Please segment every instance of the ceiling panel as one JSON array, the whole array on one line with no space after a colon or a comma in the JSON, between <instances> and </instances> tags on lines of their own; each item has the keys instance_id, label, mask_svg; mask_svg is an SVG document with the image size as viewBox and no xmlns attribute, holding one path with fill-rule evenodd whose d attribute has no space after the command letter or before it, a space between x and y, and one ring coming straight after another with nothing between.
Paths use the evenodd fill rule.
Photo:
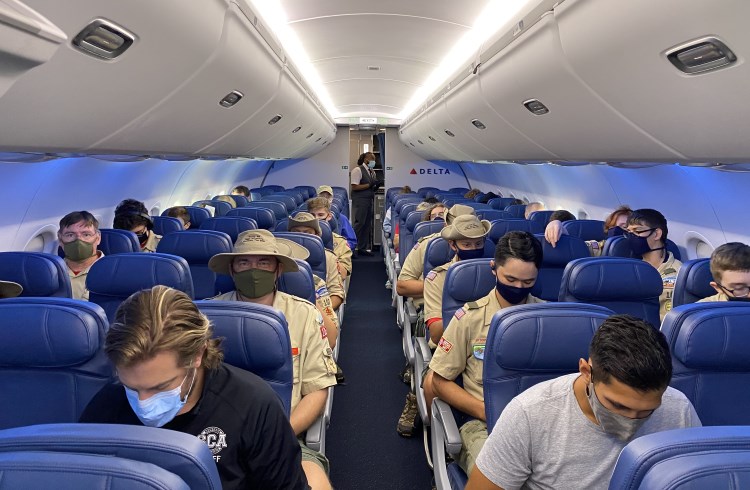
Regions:
<instances>
[{"instance_id":1,"label":"ceiling panel","mask_svg":"<svg viewBox=\"0 0 750 490\"><path fill-rule=\"evenodd\" d=\"M351 57L331 58L317 62L314 65L324 83L354 79L373 79L398 80L408 83L412 83L415 87L422 83L436 67L436 65L411 59L388 58L381 56L366 56L358 57ZM368 66L380 67L377 71L368 70Z\"/></svg>"},{"instance_id":2,"label":"ceiling panel","mask_svg":"<svg viewBox=\"0 0 750 490\"><path fill-rule=\"evenodd\" d=\"M365 103L395 106L400 107L407 103L409 98L414 90L413 86L393 81L379 80L355 80L351 81L344 81L328 84L330 93L336 94L333 100L335 104L347 105L364 103L361 90L365 91Z\"/></svg>"}]
</instances>

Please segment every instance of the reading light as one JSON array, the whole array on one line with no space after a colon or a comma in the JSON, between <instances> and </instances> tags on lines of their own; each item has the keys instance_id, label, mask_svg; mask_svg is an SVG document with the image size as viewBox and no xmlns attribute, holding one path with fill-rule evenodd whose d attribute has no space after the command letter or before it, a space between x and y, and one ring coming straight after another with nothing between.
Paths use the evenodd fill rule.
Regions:
<instances>
[{"instance_id":1,"label":"reading light","mask_svg":"<svg viewBox=\"0 0 750 490\"><path fill-rule=\"evenodd\" d=\"M482 130L486 129L486 127L481 121L477 119L473 119L471 122L476 128Z\"/></svg>"},{"instance_id":2,"label":"reading light","mask_svg":"<svg viewBox=\"0 0 750 490\"><path fill-rule=\"evenodd\" d=\"M432 141L435 142L436 140L433 136L429 135L428 134L428 138Z\"/></svg>"},{"instance_id":3,"label":"reading light","mask_svg":"<svg viewBox=\"0 0 750 490\"><path fill-rule=\"evenodd\" d=\"M297 126L299 127L294 128L292 131L293 134L299 132L301 130L301 126Z\"/></svg>"},{"instance_id":4,"label":"reading light","mask_svg":"<svg viewBox=\"0 0 750 490\"><path fill-rule=\"evenodd\" d=\"M234 106L244 95L240 92L235 90L225 96L219 103L220 106L228 108Z\"/></svg>"},{"instance_id":5,"label":"reading light","mask_svg":"<svg viewBox=\"0 0 750 490\"><path fill-rule=\"evenodd\" d=\"M268 122L269 125L273 125L279 122L283 116L277 114L277 115L270 119Z\"/></svg>"},{"instance_id":6,"label":"reading light","mask_svg":"<svg viewBox=\"0 0 750 490\"><path fill-rule=\"evenodd\" d=\"M455 134L449 130L446 129L445 132L448 136L453 137L455 137Z\"/></svg>"},{"instance_id":7,"label":"reading light","mask_svg":"<svg viewBox=\"0 0 750 490\"><path fill-rule=\"evenodd\" d=\"M315 133L311 133L307 135L306 138L307 139L311 138L314 134Z\"/></svg>"}]
</instances>

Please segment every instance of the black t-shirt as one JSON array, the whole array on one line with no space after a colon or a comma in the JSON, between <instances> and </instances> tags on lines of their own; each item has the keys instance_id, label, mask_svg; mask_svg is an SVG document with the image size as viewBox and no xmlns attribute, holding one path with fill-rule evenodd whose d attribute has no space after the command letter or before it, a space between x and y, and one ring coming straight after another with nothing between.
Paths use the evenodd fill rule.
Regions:
<instances>
[{"instance_id":1,"label":"black t-shirt","mask_svg":"<svg viewBox=\"0 0 750 490\"><path fill-rule=\"evenodd\" d=\"M309 489L301 464L301 452L299 444L278 397L262 379L251 373L222 363L218 369L207 371L201 397L195 407L166 424L164 428L194 435L204 441L212 451L224 490L255 489ZM82 414L79 422L143 425L132 410L126 397L123 385L111 383L95 395Z\"/></svg>"}]
</instances>

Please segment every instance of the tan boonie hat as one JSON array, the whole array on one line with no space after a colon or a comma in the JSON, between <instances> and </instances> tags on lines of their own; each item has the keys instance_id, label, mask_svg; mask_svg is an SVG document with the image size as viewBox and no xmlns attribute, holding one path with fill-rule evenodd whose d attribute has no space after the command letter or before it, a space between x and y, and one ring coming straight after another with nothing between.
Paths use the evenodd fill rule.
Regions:
<instances>
[{"instance_id":1,"label":"tan boonie hat","mask_svg":"<svg viewBox=\"0 0 750 490\"><path fill-rule=\"evenodd\" d=\"M319 195L323 192L327 192L328 193L332 196L334 195L332 187L327 185L322 185L318 187L317 191L317 195Z\"/></svg>"},{"instance_id":2,"label":"tan boonie hat","mask_svg":"<svg viewBox=\"0 0 750 490\"><path fill-rule=\"evenodd\" d=\"M232 260L239 256L275 256L283 266L284 272L293 272L299 270L294 258L306 259L310 254L305 248L289 240L277 238L269 231L262 229L245 231L239 235L234 245L233 252L218 254L212 257L208 263L209 269L217 273L230 274Z\"/></svg>"},{"instance_id":3,"label":"tan boonie hat","mask_svg":"<svg viewBox=\"0 0 750 490\"><path fill-rule=\"evenodd\" d=\"M441 232L441 237L446 240L462 240L483 238L488 234L492 224L486 220L479 220L479 218L473 215L463 215L455 218L451 225L447 225Z\"/></svg>"},{"instance_id":4,"label":"tan boonie hat","mask_svg":"<svg viewBox=\"0 0 750 490\"><path fill-rule=\"evenodd\" d=\"M288 217L288 230L292 231L293 228L300 226L308 227L313 228L318 236L321 236L322 232L320 227L319 220L311 214L307 212L301 212L292 217Z\"/></svg>"},{"instance_id":5,"label":"tan boonie hat","mask_svg":"<svg viewBox=\"0 0 750 490\"><path fill-rule=\"evenodd\" d=\"M21 285L17 283L9 281L4 281L0 280L0 298L11 298L19 296L22 293L23 289Z\"/></svg>"},{"instance_id":6,"label":"tan boonie hat","mask_svg":"<svg viewBox=\"0 0 750 490\"><path fill-rule=\"evenodd\" d=\"M460 204L456 204L451 207L445 215L445 220L448 225L450 225L456 217L464 215L475 215L476 213L473 207Z\"/></svg>"}]
</instances>

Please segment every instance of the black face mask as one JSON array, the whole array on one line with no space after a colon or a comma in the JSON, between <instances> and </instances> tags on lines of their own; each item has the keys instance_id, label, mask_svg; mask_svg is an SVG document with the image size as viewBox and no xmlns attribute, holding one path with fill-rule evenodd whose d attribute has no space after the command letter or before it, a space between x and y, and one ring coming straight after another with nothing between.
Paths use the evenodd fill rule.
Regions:
<instances>
[{"instance_id":1,"label":"black face mask","mask_svg":"<svg viewBox=\"0 0 750 490\"><path fill-rule=\"evenodd\" d=\"M144 232L142 233L137 233L136 236L140 244L145 244L148 239L149 235L148 234L148 230L144 230Z\"/></svg>"},{"instance_id":2,"label":"black face mask","mask_svg":"<svg viewBox=\"0 0 750 490\"><path fill-rule=\"evenodd\" d=\"M726 294L728 301L739 302L750 302L750 296L746 297L737 297L733 296Z\"/></svg>"},{"instance_id":3,"label":"black face mask","mask_svg":"<svg viewBox=\"0 0 750 490\"><path fill-rule=\"evenodd\" d=\"M533 288L529 287L524 288L507 285L496 279L496 290L507 302L514 305L522 303L528 296Z\"/></svg>"}]
</instances>

